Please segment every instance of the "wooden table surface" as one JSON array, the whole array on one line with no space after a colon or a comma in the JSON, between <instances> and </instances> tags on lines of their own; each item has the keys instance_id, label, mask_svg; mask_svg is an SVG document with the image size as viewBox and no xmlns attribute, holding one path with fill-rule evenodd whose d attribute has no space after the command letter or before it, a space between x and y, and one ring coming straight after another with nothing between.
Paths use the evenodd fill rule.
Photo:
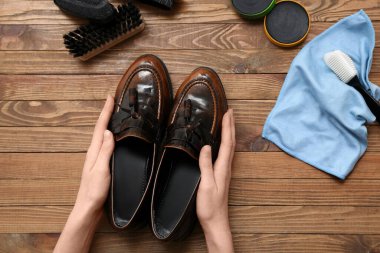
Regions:
<instances>
[{"instance_id":1,"label":"wooden table surface","mask_svg":"<svg viewBox=\"0 0 380 253\"><path fill-rule=\"evenodd\" d=\"M184 78L196 67L204 65L214 68L221 76L229 101L229 106L235 110L237 125L237 147L230 193L230 217L236 252L380 252L380 129L378 125L369 126L368 151L345 182L341 182L283 153L274 145L262 139L260 135L265 119L274 105L290 63L302 46L291 49L281 49L272 45L264 35L261 21L253 22L244 21L233 11L230 0L178 0L172 12L164 11L139 3L147 24L146 30L138 36L101 55L89 63L82 63L70 57L63 47L62 34L73 29L83 21L64 15L51 0L0 0L0 252L51 252L75 200L86 150L89 144L94 124L102 107L107 94L113 94L121 75L134 59L143 53L154 53L161 57L167 65L176 89ZM162 243L154 239L148 228L123 234L114 233L104 218L99 226L91 252L201 252L206 250L201 228L196 227L191 237L180 243ZM377 33L380 38L380 0L301 0L311 14L312 26L308 41L342 18L364 8L372 20ZM380 50L376 47L370 79L380 84Z\"/></svg>"}]
</instances>

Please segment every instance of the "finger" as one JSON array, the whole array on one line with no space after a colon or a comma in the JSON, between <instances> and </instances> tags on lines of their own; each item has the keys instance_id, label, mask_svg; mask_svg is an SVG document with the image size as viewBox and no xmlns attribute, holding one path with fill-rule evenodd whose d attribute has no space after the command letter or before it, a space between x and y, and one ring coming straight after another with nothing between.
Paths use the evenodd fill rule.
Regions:
<instances>
[{"instance_id":1,"label":"finger","mask_svg":"<svg viewBox=\"0 0 380 253\"><path fill-rule=\"evenodd\" d=\"M112 97L108 95L106 102L100 114L94 129L93 138L91 144L91 145L100 149L100 147L102 143L102 137L104 132L107 128L110 119L112 114L114 105L114 101Z\"/></svg>"},{"instance_id":2,"label":"finger","mask_svg":"<svg viewBox=\"0 0 380 253\"><path fill-rule=\"evenodd\" d=\"M231 130L231 135L233 146L232 155L231 153L230 161L230 165L232 165L232 163L235 151L236 143L235 126L235 119L233 110L231 110L231 126L230 124Z\"/></svg>"},{"instance_id":3,"label":"finger","mask_svg":"<svg viewBox=\"0 0 380 253\"><path fill-rule=\"evenodd\" d=\"M96 168L102 171L103 172L108 172L109 174L109 165L110 161L114 148L114 142L113 135L109 130L105 130L103 140L100 151L95 164L94 168Z\"/></svg>"},{"instance_id":4,"label":"finger","mask_svg":"<svg viewBox=\"0 0 380 253\"><path fill-rule=\"evenodd\" d=\"M98 119L94 129L92 140L87 153L85 166L92 167L96 161L99 152L102 144L103 142L103 134L104 132L107 128L108 123L111 117L113 111L114 101L112 97L113 96L108 95L106 102Z\"/></svg>"},{"instance_id":5,"label":"finger","mask_svg":"<svg viewBox=\"0 0 380 253\"><path fill-rule=\"evenodd\" d=\"M224 114L222 122L222 129L221 144L219 150L218 157L215 163L216 163L215 170L222 169L223 169L230 164L231 158L231 152L232 154L234 149L233 144L231 123L232 119L231 114L231 110L229 110Z\"/></svg>"},{"instance_id":6,"label":"finger","mask_svg":"<svg viewBox=\"0 0 380 253\"><path fill-rule=\"evenodd\" d=\"M213 168L212 161L212 155L211 148L208 144L201 149L199 159L199 165L201 173L201 178L200 187L207 187L212 186L215 184Z\"/></svg>"}]
</instances>

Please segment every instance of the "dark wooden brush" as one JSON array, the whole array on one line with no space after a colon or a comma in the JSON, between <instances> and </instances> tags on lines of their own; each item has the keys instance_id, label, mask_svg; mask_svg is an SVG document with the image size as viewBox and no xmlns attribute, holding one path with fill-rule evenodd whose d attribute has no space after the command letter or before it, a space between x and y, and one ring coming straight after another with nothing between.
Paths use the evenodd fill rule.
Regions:
<instances>
[{"instance_id":1,"label":"dark wooden brush","mask_svg":"<svg viewBox=\"0 0 380 253\"><path fill-rule=\"evenodd\" d=\"M61 10L70 15L81 18L89 20L96 23L106 23L112 20L113 15L114 11L113 12L114 6L106 0L54 0L54 2Z\"/></svg>"},{"instance_id":2,"label":"dark wooden brush","mask_svg":"<svg viewBox=\"0 0 380 253\"><path fill-rule=\"evenodd\" d=\"M173 0L140 0L143 2L157 6L162 7L167 9L171 9L173 6Z\"/></svg>"},{"instance_id":3,"label":"dark wooden brush","mask_svg":"<svg viewBox=\"0 0 380 253\"><path fill-rule=\"evenodd\" d=\"M144 29L145 25L138 8L130 2L126 2L114 9L114 13L112 21L104 24L92 23L80 26L75 30L68 33L63 36L65 46L73 56L85 61L127 39L140 32Z\"/></svg>"}]
</instances>

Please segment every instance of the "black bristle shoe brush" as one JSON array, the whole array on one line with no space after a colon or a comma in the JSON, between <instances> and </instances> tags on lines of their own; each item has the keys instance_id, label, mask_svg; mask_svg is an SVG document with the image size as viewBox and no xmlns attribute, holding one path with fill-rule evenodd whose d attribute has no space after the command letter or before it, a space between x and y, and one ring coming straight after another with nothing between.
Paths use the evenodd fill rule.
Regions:
<instances>
[{"instance_id":1,"label":"black bristle shoe brush","mask_svg":"<svg viewBox=\"0 0 380 253\"><path fill-rule=\"evenodd\" d=\"M333 72L345 83L351 86L361 94L370 110L375 116L377 121L380 122L380 104L362 85L358 77L358 73L354 64L351 58L346 54L339 50L338 50L328 53L324 57L324 61Z\"/></svg>"},{"instance_id":2,"label":"black bristle shoe brush","mask_svg":"<svg viewBox=\"0 0 380 253\"><path fill-rule=\"evenodd\" d=\"M114 10L113 5L106 0L54 0L54 3L64 12L70 15L88 20L95 23L106 23L112 20L114 14Z\"/></svg>"},{"instance_id":3,"label":"black bristle shoe brush","mask_svg":"<svg viewBox=\"0 0 380 253\"><path fill-rule=\"evenodd\" d=\"M138 8L129 1L115 8L113 6L113 16L111 21L104 24L92 23L78 27L77 29L68 33L63 36L65 46L73 56L85 61L93 57L127 39L142 31L145 27L145 25Z\"/></svg>"}]
</instances>

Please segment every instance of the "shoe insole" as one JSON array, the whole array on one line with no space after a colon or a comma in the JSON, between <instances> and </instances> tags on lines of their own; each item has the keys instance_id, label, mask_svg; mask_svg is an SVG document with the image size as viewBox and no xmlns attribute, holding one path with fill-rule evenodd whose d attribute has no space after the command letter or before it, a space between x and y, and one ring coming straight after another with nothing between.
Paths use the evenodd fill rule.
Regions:
<instances>
[{"instance_id":1,"label":"shoe insole","mask_svg":"<svg viewBox=\"0 0 380 253\"><path fill-rule=\"evenodd\" d=\"M154 202L158 205L155 216L157 232L165 238L173 231L176 225L183 215L188 204L191 199L200 178L200 173L198 161L194 159L184 152L176 149L167 149L163 163L160 169L163 173L160 173L160 179L162 189Z\"/></svg>"},{"instance_id":2,"label":"shoe insole","mask_svg":"<svg viewBox=\"0 0 380 253\"><path fill-rule=\"evenodd\" d=\"M137 138L133 137L127 137L127 138L116 143L114 154L113 190L113 195L114 215L115 223L121 227L127 225L135 213L146 190L147 185L151 172L151 167L153 152L153 145Z\"/></svg>"}]
</instances>

